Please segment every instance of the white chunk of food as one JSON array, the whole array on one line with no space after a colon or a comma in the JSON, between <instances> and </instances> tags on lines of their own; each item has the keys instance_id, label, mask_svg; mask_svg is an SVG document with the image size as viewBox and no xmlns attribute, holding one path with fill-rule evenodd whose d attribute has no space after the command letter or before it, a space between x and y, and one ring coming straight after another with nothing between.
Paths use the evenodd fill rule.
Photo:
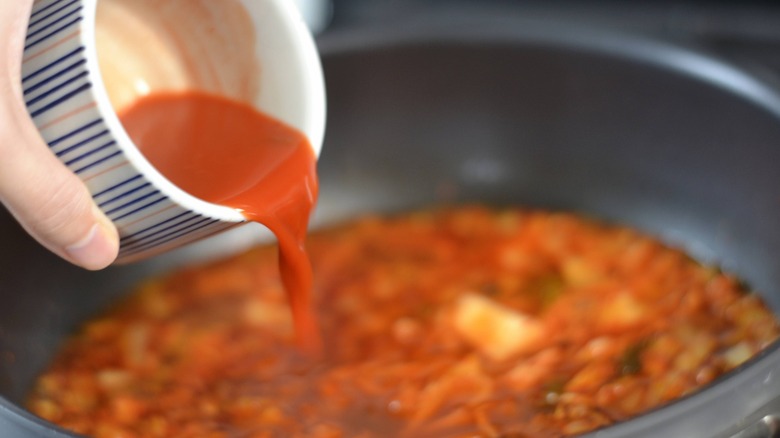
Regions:
<instances>
[{"instance_id":1,"label":"white chunk of food","mask_svg":"<svg viewBox=\"0 0 780 438\"><path fill-rule=\"evenodd\" d=\"M455 305L453 317L454 328L463 339L493 360L501 361L517 354L533 351L537 348L543 336L544 330L543 326L537 319L500 304L484 296L472 293L468 293L459 298Z\"/></svg>"}]
</instances>

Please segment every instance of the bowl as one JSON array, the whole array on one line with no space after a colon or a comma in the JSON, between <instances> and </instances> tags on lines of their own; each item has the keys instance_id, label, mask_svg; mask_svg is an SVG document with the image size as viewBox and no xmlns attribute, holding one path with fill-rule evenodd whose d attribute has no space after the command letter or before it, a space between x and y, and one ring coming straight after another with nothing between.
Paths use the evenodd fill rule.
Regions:
<instances>
[{"instance_id":1,"label":"bowl","mask_svg":"<svg viewBox=\"0 0 780 438\"><path fill-rule=\"evenodd\" d=\"M325 95L319 58L311 36L295 4L285 0L167 1L164 5L152 0L37 0L32 9L23 57L22 82L25 102L32 119L53 153L85 182L96 203L117 227L120 237L119 264L146 258L243 224L245 220L238 210L197 199L170 182L143 157L119 121L117 114L148 93L196 90L243 102L305 133L316 155L320 151L325 125Z\"/></svg>"}]
</instances>

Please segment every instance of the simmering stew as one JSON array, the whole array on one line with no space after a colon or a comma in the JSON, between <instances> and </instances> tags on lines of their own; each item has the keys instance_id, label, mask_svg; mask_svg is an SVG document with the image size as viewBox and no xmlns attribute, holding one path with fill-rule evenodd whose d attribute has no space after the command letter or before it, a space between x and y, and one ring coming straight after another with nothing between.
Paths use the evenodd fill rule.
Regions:
<instances>
[{"instance_id":1,"label":"simmering stew","mask_svg":"<svg viewBox=\"0 0 780 438\"><path fill-rule=\"evenodd\" d=\"M778 322L759 297L734 278L638 232L570 214L508 208L461 206L390 216L369 216L310 235L307 244L314 270L314 301L325 343L321 357L301 353L294 341L294 326L277 268L277 252L273 246L259 247L229 259L185 269L145 283L122 304L86 323L64 346L48 370L40 376L28 400L31 411L70 430L102 438L161 437L553 437L574 435L622 421L695 391L743 363L778 337Z\"/></svg>"}]
</instances>

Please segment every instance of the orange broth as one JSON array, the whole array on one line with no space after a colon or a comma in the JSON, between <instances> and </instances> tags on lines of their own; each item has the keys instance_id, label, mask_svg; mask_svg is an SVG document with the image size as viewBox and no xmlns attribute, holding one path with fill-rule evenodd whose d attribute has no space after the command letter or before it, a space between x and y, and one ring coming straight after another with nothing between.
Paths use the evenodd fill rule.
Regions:
<instances>
[{"instance_id":1,"label":"orange broth","mask_svg":"<svg viewBox=\"0 0 780 438\"><path fill-rule=\"evenodd\" d=\"M307 244L314 272L314 305L326 345L322 357L300 355L294 341L294 328L277 267L277 248L269 244L209 265L189 267L146 282L123 303L88 322L68 341L36 383L27 404L34 413L74 431L99 438L205 437L210 438L375 438L537 438L571 436L623 421L696 391L739 366L778 338L778 322L762 300L728 273L697 263L685 254L636 231L568 214L510 208L495 210L475 205L388 216L368 216L308 235Z\"/></svg>"}]
</instances>

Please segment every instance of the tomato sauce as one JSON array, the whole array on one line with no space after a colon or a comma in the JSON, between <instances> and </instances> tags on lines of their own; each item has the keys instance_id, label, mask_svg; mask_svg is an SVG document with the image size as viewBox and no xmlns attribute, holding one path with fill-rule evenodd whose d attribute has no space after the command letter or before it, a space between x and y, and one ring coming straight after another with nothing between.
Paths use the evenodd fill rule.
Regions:
<instances>
[{"instance_id":1,"label":"tomato sauce","mask_svg":"<svg viewBox=\"0 0 780 438\"><path fill-rule=\"evenodd\" d=\"M321 342L311 302L312 271L304 246L304 241L310 215L317 198L318 186L316 171L316 157L307 139L302 133L280 121L262 113L247 104L200 92L157 93L142 98L120 114L125 129L144 155L160 172L181 189L202 200L238 209L249 220L263 224L275 234L279 243L279 268L293 314L297 344L310 353L320 352Z\"/></svg>"}]
</instances>

